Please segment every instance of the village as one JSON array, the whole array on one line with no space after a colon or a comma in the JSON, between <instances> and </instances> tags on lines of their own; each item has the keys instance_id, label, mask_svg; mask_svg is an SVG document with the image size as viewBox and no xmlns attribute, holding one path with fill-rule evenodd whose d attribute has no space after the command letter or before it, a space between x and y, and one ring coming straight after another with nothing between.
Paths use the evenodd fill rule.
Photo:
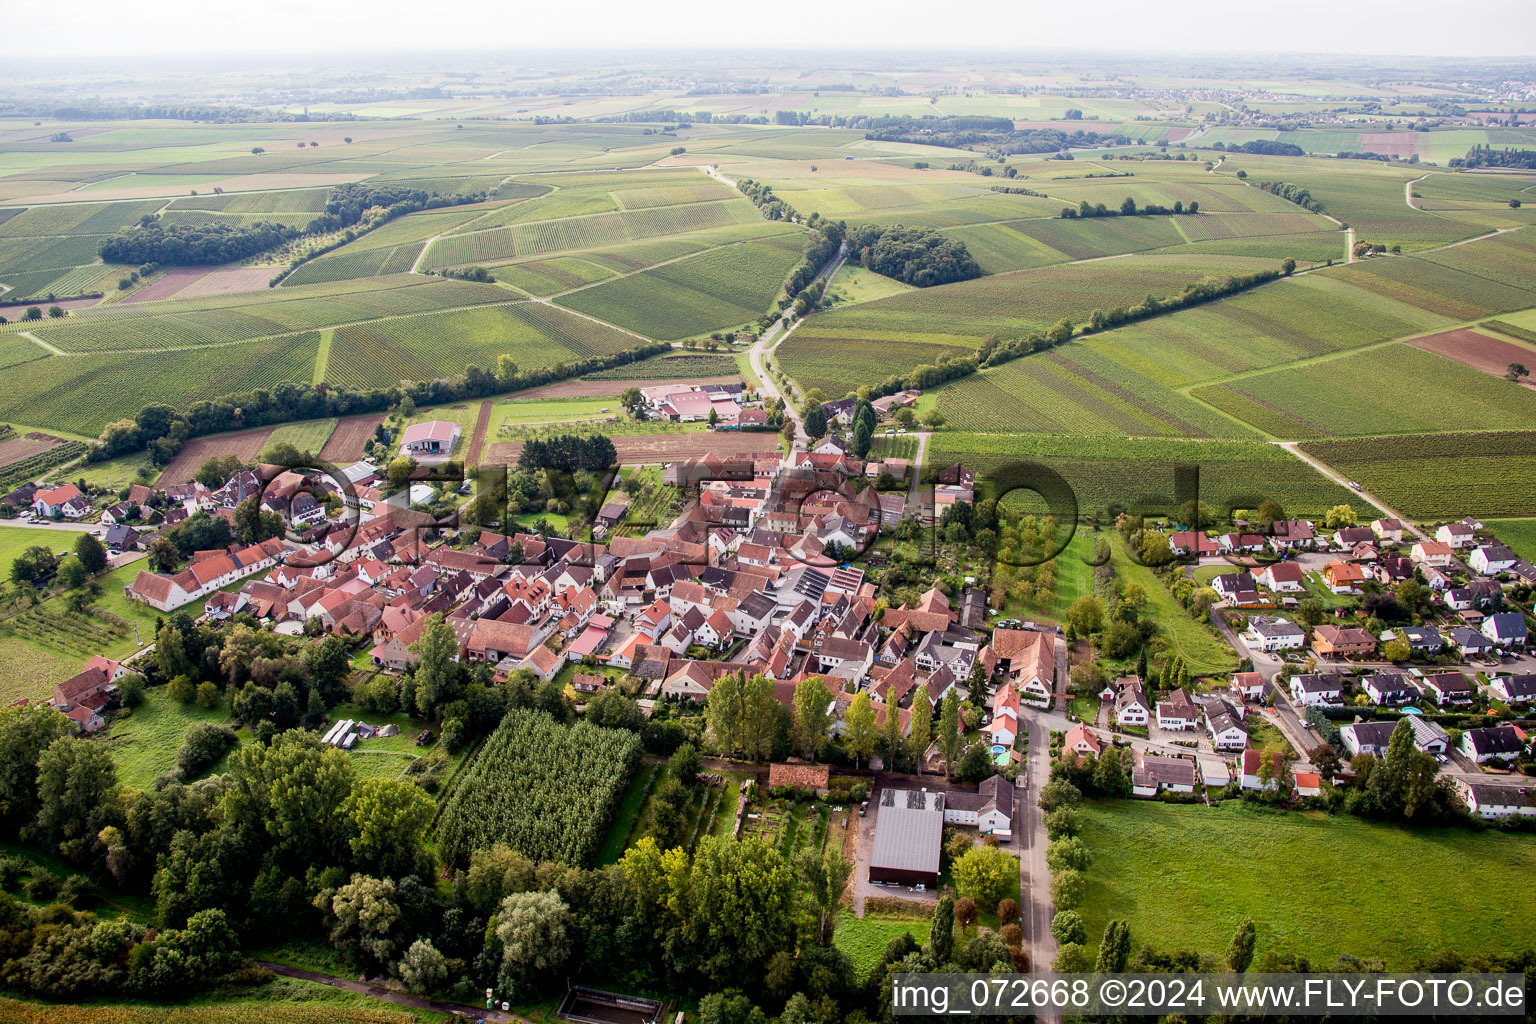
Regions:
<instances>
[{"instance_id":1,"label":"village","mask_svg":"<svg viewBox=\"0 0 1536 1024\"><path fill-rule=\"evenodd\" d=\"M451 627L460 663L487 666L498 683L523 672L542 682L563 681L576 707L617 688L645 709L701 707L723 677L765 676L788 713L800 682L818 677L828 689L828 738L843 738L856 696L868 697L879 735L928 736L947 696L972 709L959 726L989 767L958 782L936 738L898 775L876 753L850 847L857 859L855 907L872 896L931 902L941 882L944 836L957 825L1018 852L1021 889L1049 919L1042 887L1044 828L1033 798L1059 763L1092 764L1112 750L1128 775L1124 796L1210 803L1233 794L1304 805L1356 778L1360 756L1383 758L1401 720L1468 813L1487 820L1536 819L1536 793L1518 767L1531 767L1530 735L1516 722L1536 696L1536 660L1528 651L1528 620L1508 593L1528 594L1536 572L1473 519L1420 527L1391 518L1331 529L1307 520L1245 521L1226 534L1153 523L1187 576L1214 591L1210 622L1242 660L1230 677L1190 679L1166 665L1084 686L1083 651L1060 627L1000 619L983 584L948 593L936 583L908 602L893 605L879 587L876 544L899 530L931 529L977 501L975 474L958 464L928 475L904 458L857 460L840 434L860 412L854 400L829 406L828 431L804 450L693 458L665 466L660 479L686 497L676 517L642 531L624 531L631 497L617 488L599 503L586 539L474 528L422 510L437 485L389 482L382 458L348 465L335 474L270 466L241 469L220 486L134 487L99 517L113 553L149 546L155 531L132 525L156 520L162 530L199 516L229 520L252 498L284 524L281 537L194 554L178 572L140 571L125 596L167 614L188 608L207 624L243 621L295 637L339 636L358 651L358 662L391 675L412 669L424 631L439 618ZM86 735L104 729L115 710L115 684L134 664L95 657L51 699ZM709 419L717 429L738 429L749 414L732 391L670 387L644 396L656 415ZM461 437L456 423L427 420L403 430L395 451L419 465L447 463ZM767 786L826 793L830 765L774 764ZM89 514L70 485L19 495L39 518ZM347 718L331 723L323 741L348 750L399 729ZM1032 932L1036 955L1049 952L1043 923Z\"/></svg>"}]
</instances>

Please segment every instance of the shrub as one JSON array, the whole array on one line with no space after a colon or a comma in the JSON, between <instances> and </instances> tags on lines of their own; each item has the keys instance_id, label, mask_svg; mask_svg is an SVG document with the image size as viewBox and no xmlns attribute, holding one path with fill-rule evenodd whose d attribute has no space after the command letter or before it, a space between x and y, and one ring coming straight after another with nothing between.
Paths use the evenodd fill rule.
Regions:
<instances>
[{"instance_id":1,"label":"shrub","mask_svg":"<svg viewBox=\"0 0 1536 1024\"><path fill-rule=\"evenodd\" d=\"M177 765L184 779L190 779L202 774L239 741L236 733L228 726L210 722L198 722L189 728L177 756Z\"/></svg>"},{"instance_id":2,"label":"shrub","mask_svg":"<svg viewBox=\"0 0 1536 1024\"><path fill-rule=\"evenodd\" d=\"M953 871L957 889L962 896L971 898L982 908L995 908L1005 898L1018 878L1018 869L1012 857L995 847L979 846L973 848L954 862Z\"/></svg>"}]
</instances>

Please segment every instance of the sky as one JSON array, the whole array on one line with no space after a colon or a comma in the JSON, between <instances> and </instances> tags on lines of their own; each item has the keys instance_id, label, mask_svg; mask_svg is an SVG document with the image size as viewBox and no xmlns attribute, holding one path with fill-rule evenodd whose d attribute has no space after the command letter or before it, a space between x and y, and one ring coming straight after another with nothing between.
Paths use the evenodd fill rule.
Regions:
<instances>
[{"instance_id":1,"label":"sky","mask_svg":"<svg viewBox=\"0 0 1536 1024\"><path fill-rule=\"evenodd\" d=\"M791 0L746 4L722 0L582 0L578 4L522 0L456 0L437 9L414 0L275 0L251 6L210 4L205 0L160 0L126 7L118 0L74 0L60 56L119 56L137 63L148 55L272 54L353 52L508 51L597 48L626 50L731 48L770 51L801 49L957 51L1119 50L1149 56L1166 53L1306 53L1488 57L1530 56L1536 65L1536 23L1531 0L1479 0L1465 9L1473 16L1463 25L1454 24L1456 5L1439 0L1290 0L1283 4L1238 3L1233 0L1094 0L1090 3L1032 0L958 6L923 0ZM5 19L12 39L59 38L58 12L43 4L13 4Z\"/></svg>"}]
</instances>

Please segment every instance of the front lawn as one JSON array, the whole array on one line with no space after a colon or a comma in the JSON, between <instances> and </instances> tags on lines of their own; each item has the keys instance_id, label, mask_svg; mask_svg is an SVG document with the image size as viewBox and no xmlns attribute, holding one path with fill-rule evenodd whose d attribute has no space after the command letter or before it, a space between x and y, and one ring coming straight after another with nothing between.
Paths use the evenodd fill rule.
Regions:
<instances>
[{"instance_id":1,"label":"front lawn","mask_svg":"<svg viewBox=\"0 0 1536 1024\"><path fill-rule=\"evenodd\" d=\"M1086 803L1081 810L1083 839L1094 855L1082 916L1095 944L1109 919L1128 920L1134 949L1147 942L1162 950L1191 949L1223 956L1235 928L1246 915L1257 925L1257 954L1271 949L1306 955L1315 966L1331 965L1340 953L1384 959L1389 969L1406 970L1413 960L1451 948L1465 955L1504 953L1530 948L1536 940L1536 925L1511 886L1536 870L1536 842L1528 836L1450 828L1410 829L1351 817L1264 813L1231 799L1214 808L1142 802Z\"/></svg>"}]
</instances>

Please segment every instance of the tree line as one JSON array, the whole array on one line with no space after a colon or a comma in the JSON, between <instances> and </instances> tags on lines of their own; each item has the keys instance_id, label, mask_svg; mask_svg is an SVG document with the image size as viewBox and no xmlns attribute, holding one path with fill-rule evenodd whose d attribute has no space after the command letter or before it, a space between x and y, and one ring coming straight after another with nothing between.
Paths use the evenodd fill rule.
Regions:
<instances>
[{"instance_id":1,"label":"tree line","mask_svg":"<svg viewBox=\"0 0 1536 1024\"><path fill-rule=\"evenodd\" d=\"M1216 142L1210 146L1211 150L1258 155L1289 156L1305 156L1305 152L1301 147L1290 143L1256 139L1239 144L1235 143L1227 144Z\"/></svg>"},{"instance_id":2,"label":"tree line","mask_svg":"<svg viewBox=\"0 0 1536 1024\"><path fill-rule=\"evenodd\" d=\"M1322 214L1326 212L1322 204L1313 197L1309 190L1303 187L1288 183L1276 181L1266 181L1259 184L1260 189L1280 197L1311 212Z\"/></svg>"},{"instance_id":3,"label":"tree line","mask_svg":"<svg viewBox=\"0 0 1536 1024\"><path fill-rule=\"evenodd\" d=\"M1471 148L1465 156L1453 158L1449 161L1449 167L1501 167L1523 169L1536 169L1536 149L1529 149L1506 147L1498 149L1480 143Z\"/></svg>"},{"instance_id":4,"label":"tree line","mask_svg":"<svg viewBox=\"0 0 1536 1024\"><path fill-rule=\"evenodd\" d=\"M1159 204L1147 204L1139 207L1133 197L1127 195L1118 209L1108 208L1104 203L1092 204L1085 199L1081 201L1078 207L1063 207L1059 215L1061 219L1097 218L1125 216L1199 215L1199 201L1193 201L1186 207L1182 201L1177 201L1170 207Z\"/></svg>"},{"instance_id":5,"label":"tree line","mask_svg":"<svg viewBox=\"0 0 1536 1024\"><path fill-rule=\"evenodd\" d=\"M98 462L146 449L156 465L166 465L187 440L209 434L292 421L387 411L408 398L417 406L429 406L529 388L623 365L671 350L667 343L649 343L621 352L524 370L506 355L501 356L494 372L470 364L462 375L383 388L355 389L325 384L284 382L272 388L228 395L194 403L183 412L158 402L144 406L133 418L110 422L87 454L87 461Z\"/></svg>"}]
</instances>

